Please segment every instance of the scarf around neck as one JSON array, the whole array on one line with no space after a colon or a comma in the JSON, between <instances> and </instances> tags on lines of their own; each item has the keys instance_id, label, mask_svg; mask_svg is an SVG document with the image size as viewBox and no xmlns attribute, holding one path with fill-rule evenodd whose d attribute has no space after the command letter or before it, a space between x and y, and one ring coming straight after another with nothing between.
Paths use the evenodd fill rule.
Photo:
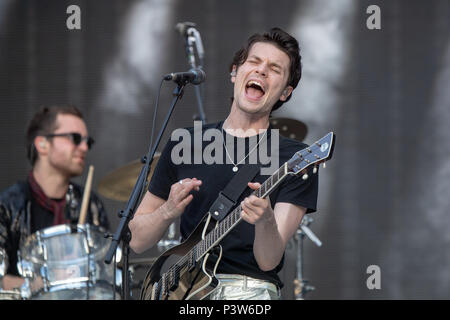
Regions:
<instances>
[{"instance_id":1,"label":"scarf around neck","mask_svg":"<svg viewBox=\"0 0 450 320\"><path fill-rule=\"evenodd\" d=\"M34 177L31 170L28 176L28 180L31 190L32 195L39 205L46 209L50 211L54 214L53 225L56 225L68 223L70 221L65 219L64 211L66 203L66 197L63 197L63 199L52 199L46 196L44 192Z\"/></svg>"}]
</instances>

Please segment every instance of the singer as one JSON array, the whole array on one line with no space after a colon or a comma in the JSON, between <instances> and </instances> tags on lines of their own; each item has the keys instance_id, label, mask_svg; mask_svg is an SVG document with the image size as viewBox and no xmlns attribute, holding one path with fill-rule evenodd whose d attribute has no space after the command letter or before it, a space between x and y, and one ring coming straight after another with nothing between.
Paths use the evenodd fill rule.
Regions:
<instances>
[{"instance_id":1,"label":"singer","mask_svg":"<svg viewBox=\"0 0 450 320\"><path fill-rule=\"evenodd\" d=\"M258 158L259 150L263 145L271 149L271 153L277 155L280 165L292 157L294 153L305 148L306 144L280 136L277 150L270 144L272 132L269 120L270 114L289 100L301 77L301 62L300 49L297 40L280 28L273 28L265 33L251 35L244 46L236 52L230 65L230 80L234 86L230 112L224 121L203 125L202 131L213 128L221 131L222 151L224 161L220 164L173 164L172 151L176 142L170 141L166 144L151 180L148 191L129 225L132 235L130 246L138 254L156 245L171 224L180 216L180 233L187 244L197 230L196 226L206 218L205 226L212 226L216 215L220 215L220 205L218 211L211 210L218 201L225 204L234 203L233 208L240 205L240 223L226 230L219 246L200 259L197 248L183 266L170 269L179 273L165 273L160 280L148 279L148 286L143 288L145 299L281 299L280 290L283 284L277 274L283 266L284 254L288 241L295 233L304 215L316 211L318 188L318 174L310 173L308 179L289 175L271 192L270 197L260 198L251 193L259 188L267 177L255 172L252 176L249 159ZM198 144L191 133L193 152L203 152L208 145L202 141ZM199 81L199 74L173 74L172 78L182 78ZM244 152L235 152L239 145L245 145Z\"/></svg>"}]
</instances>

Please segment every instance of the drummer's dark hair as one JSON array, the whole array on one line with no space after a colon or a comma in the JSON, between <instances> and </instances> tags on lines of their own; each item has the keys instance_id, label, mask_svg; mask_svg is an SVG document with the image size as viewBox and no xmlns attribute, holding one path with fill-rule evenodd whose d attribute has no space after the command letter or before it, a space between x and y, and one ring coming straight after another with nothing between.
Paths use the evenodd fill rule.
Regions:
<instances>
[{"instance_id":1,"label":"drummer's dark hair","mask_svg":"<svg viewBox=\"0 0 450 320\"><path fill-rule=\"evenodd\" d=\"M292 86L294 90L300 81L302 74L302 67L299 43L295 38L280 28L275 27L262 34L256 33L249 37L244 46L236 52L230 65L229 66L230 73L234 67L238 68L247 60L250 49L256 42L264 42L273 44L288 55L290 59L290 63L289 76L287 85ZM291 93L285 101L280 100L275 103L271 111L273 111L281 107L282 103L289 101L292 95Z\"/></svg>"},{"instance_id":2,"label":"drummer's dark hair","mask_svg":"<svg viewBox=\"0 0 450 320\"><path fill-rule=\"evenodd\" d=\"M80 118L80 119L84 119L82 114L80 110L76 107L71 105L54 105L50 106L44 106L36 113L35 113L28 126L26 134L26 143L27 157L33 167L37 159L38 153L34 144L34 141L37 136L49 134L53 133L57 129L57 125L56 121L58 114L64 114L73 115Z\"/></svg>"}]
</instances>

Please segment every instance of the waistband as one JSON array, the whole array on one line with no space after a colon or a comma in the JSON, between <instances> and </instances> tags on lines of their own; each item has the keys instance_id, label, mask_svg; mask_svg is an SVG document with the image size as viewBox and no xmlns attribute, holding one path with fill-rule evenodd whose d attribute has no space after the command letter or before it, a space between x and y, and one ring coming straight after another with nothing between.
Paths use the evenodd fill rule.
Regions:
<instances>
[{"instance_id":1,"label":"waistband","mask_svg":"<svg viewBox=\"0 0 450 320\"><path fill-rule=\"evenodd\" d=\"M243 289L252 288L264 288L279 294L280 290L278 286L271 282L266 280L258 279L253 278L245 275L235 274L215 274L216 278L219 280L221 285L226 286L230 286L243 287Z\"/></svg>"}]
</instances>

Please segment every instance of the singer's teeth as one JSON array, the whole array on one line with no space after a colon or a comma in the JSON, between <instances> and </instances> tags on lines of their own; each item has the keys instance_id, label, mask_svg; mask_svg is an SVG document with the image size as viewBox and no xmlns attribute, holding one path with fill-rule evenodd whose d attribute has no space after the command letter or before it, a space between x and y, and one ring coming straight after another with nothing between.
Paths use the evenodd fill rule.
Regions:
<instances>
[{"instance_id":1,"label":"singer's teeth","mask_svg":"<svg viewBox=\"0 0 450 320\"><path fill-rule=\"evenodd\" d=\"M247 84L246 86L247 88L252 87L256 89L258 89L262 91L264 93L265 91L262 84L256 81L252 80L250 80Z\"/></svg>"}]
</instances>

